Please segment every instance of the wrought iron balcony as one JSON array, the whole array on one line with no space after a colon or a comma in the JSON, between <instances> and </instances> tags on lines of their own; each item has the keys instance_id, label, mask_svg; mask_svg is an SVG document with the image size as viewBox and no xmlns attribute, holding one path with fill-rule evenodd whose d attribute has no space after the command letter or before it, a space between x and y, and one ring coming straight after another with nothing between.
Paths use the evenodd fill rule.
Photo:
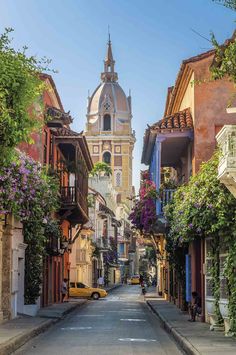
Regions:
<instances>
[{"instance_id":1,"label":"wrought iron balcony","mask_svg":"<svg viewBox=\"0 0 236 355\"><path fill-rule=\"evenodd\" d=\"M236 198L236 125L225 125L217 135L216 138L220 148L221 154L218 169L218 178L229 190Z\"/></svg>"}]
</instances>

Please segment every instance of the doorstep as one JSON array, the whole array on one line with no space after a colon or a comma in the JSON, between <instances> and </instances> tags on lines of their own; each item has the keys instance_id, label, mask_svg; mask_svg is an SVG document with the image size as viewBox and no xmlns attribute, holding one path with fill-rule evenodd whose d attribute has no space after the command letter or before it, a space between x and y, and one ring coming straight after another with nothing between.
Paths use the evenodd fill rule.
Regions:
<instances>
[{"instance_id":1,"label":"doorstep","mask_svg":"<svg viewBox=\"0 0 236 355\"><path fill-rule=\"evenodd\" d=\"M180 346L185 352L186 354L195 355L223 355L236 355L236 338L228 338L221 332L210 331L210 324L199 322L200 321L192 322L188 322L189 316L184 313L174 305L170 303L162 298L155 300L151 300L146 297L146 302L152 310L159 318L163 326L175 339Z\"/></svg>"}]
</instances>

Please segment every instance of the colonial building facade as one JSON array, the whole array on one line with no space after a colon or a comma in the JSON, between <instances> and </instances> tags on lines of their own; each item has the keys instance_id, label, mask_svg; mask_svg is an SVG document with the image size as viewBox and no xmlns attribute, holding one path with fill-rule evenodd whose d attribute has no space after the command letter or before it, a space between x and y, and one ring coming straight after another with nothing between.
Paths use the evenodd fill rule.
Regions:
<instances>
[{"instance_id":1,"label":"colonial building facade","mask_svg":"<svg viewBox=\"0 0 236 355\"><path fill-rule=\"evenodd\" d=\"M112 167L112 182L113 186L118 193L117 198L117 202L128 202L127 197L130 197L132 193L132 157L135 138L131 125L132 116L131 105L131 96L126 97L125 93L118 83L118 76L115 70L115 63L112 52L111 42L109 37L107 48L107 53L104 62L104 72L101 73L101 82L95 90L91 97L88 97L87 118L87 125L85 133L93 163L100 162L106 162Z\"/></svg>"}]
</instances>

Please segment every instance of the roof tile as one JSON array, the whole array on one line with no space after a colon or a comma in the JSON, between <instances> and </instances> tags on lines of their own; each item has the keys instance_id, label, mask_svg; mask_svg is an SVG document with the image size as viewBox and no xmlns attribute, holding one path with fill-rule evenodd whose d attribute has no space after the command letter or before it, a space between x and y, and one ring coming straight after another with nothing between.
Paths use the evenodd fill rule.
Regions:
<instances>
[{"instance_id":1,"label":"roof tile","mask_svg":"<svg viewBox=\"0 0 236 355\"><path fill-rule=\"evenodd\" d=\"M160 131L163 130L178 130L189 129L193 129L193 122L189 107L188 108L184 110L176 113L172 115L165 117L161 120L150 127L151 129Z\"/></svg>"}]
</instances>

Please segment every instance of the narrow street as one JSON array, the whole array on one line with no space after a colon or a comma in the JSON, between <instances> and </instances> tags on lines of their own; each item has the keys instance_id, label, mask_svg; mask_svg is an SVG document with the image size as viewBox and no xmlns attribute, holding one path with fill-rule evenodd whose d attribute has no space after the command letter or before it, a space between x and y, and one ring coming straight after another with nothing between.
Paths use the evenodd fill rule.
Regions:
<instances>
[{"instance_id":1,"label":"narrow street","mask_svg":"<svg viewBox=\"0 0 236 355\"><path fill-rule=\"evenodd\" d=\"M148 308L140 294L140 286L123 286L111 292L107 298L96 301L89 301L86 305L75 311L45 333L34 339L14 353L18 355L38 355L36 354L53 355L76 354L87 355L98 354L107 355L156 354L181 354L175 343L161 327L158 319Z\"/></svg>"}]
</instances>

